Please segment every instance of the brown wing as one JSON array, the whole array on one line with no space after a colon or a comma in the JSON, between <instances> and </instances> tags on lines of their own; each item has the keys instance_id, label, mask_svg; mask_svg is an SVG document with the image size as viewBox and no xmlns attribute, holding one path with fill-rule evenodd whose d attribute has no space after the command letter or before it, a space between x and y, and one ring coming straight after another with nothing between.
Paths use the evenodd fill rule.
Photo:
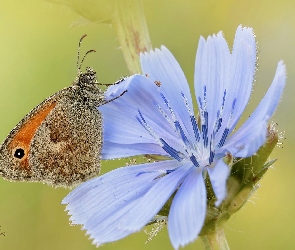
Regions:
<instances>
[{"instance_id":1,"label":"brown wing","mask_svg":"<svg viewBox=\"0 0 295 250\"><path fill-rule=\"evenodd\" d=\"M21 121L10 133L0 148L0 175L6 179L16 181L37 181L42 182L56 186L71 186L85 180L98 174L100 167L100 157L102 130L101 117L97 109L85 103L81 102L81 98L75 98L69 87L48 98L29 113Z\"/></svg>"},{"instance_id":2,"label":"brown wing","mask_svg":"<svg viewBox=\"0 0 295 250\"><path fill-rule=\"evenodd\" d=\"M91 106L87 102L83 103L77 98L68 97L71 95L64 95L39 127L31 143L31 149L29 153L29 164L31 167L32 177L37 181L42 181L55 186L71 186L81 182L94 176L98 175L100 168L100 153L102 145L101 136L102 138L102 127L100 114L96 108Z\"/></svg>"},{"instance_id":3,"label":"brown wing","mask_svg":"<svg viewBox=\"0 0 295 250\"><path fill-rule=\"evenodd\" d=\"M41 124L48 115L54 108L56 106L56 102L58 95L58 93L44 101L23 118L17 125L10 133L0 147L0 174L3 178L16 181L21 180L29 180L31 177L31 169L28 158L32 140L36 132Z\"/></svg>"}]
</instances>

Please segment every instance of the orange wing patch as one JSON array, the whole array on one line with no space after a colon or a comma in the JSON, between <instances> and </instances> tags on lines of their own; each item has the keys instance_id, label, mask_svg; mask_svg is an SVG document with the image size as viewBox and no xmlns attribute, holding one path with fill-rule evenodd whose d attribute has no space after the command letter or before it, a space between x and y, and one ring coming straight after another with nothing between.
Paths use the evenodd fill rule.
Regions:
<instances>
[{"instance_id":1,"label":"orange wing patch","mask_svg":"<svg viewBox=\"0 0 295 250\"><path fill-rule=\"evenodd\" d=\"M17 148L21 148L25 151L25 156L20 160L21 162L21 166L26 169L29 169L28 161L27 157L30 150L30 143L38 128L45 119L52 109L56 106L56 102L52 102L42 107L31 117L30 117L28 121L22 125L19 130L15 135L15 136L8 146L8 150L9 149L14 153L15 149Z\"/></svg>"}]
</instances>

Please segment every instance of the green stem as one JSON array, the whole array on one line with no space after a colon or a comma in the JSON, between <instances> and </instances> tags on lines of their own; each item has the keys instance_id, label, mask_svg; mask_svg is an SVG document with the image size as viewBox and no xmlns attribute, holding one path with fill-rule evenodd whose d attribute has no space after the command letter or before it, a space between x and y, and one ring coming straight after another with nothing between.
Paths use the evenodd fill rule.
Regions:
<instances>
[{"instance_id":1,"label":"green stem","mask_svg":"<svg viewBox=\"0 0 295 250\"><path fill-rule=\"evenodd\" d=\"M139 57L140 52L150 51L152 48L147 26L145 20L143 5L141 0L116 0L115 10L111 20L114 27L116 31L121 48L128 68L131 74L141 73L141 69Z\"/></svg>"},{"instance_id":2,"label":"green stem","mask_svg":"<svg viewBox=\"0 0 295 250\"><path fill-rule=\"evenodd\" d=\"M47 0L49 1L66 5L80 15L92 22L99 23L97 24L103 23L112 24L115 30L128 68L131 74L141 73L141 70L139 53L147 51L148 53L152 48L151 43L145 18L142 0L87 0L86 2L82 0Z\"/></svg>"},{"instance_id":3,"label":"green stem","mask_svg":"<svg viewBox=\"0 0 295 250\"><path fill-rule=\"evenodd\" d=\"M220 230L215 232L216 233L200 236L205 250L228 250L230 249L227 242L223 229Z\"/></svg>"}]
</instances>

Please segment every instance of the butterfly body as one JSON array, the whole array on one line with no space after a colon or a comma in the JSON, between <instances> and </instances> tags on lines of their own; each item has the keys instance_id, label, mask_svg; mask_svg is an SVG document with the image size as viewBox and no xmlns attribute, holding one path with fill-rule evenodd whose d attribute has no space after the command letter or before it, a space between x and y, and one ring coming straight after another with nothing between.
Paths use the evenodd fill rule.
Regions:
<instances>
[{"instance_id":1,"label":"butterfly body","mask_svg":"<svg viewBox=\"0 0 295 250\"><path fill-rule=\"evenodd\" d=\"M92 68L87 68L85 73L79 73L77 78L71 86L56 93L45 100L24 117L10 133L0 147L0 176L11 181L33 181L46 183L55 186L63 186L68 187L79 183L97 175L100 169L100 153L102 145L102 119L97 107L105 102L102 90L97 85L96 74Z\"/></svg>"}]
</instances>

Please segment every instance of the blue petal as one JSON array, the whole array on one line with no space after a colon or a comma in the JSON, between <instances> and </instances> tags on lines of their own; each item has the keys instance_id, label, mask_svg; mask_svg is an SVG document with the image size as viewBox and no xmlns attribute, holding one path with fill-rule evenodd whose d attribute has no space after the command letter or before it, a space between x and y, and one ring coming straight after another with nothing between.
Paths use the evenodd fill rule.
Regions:
<instances>
[{"instance_id":1,"label":"blue petal","mask_svg":"<svg viewBox=\"0 0 295 250\"><path fill-rule=\"evenodd\" d=\"M207 202L206 197L206 190L204 182L202 175L198 169L194 168L186 178L177 192L173 200L170 210L168 220L168 226L169 236L173 246L176 249L196 239L201 229L202 229L205 218L206 212L206 206Z\"/></svg>"},{"instance_id":2,"label":"blue petal","mask_svg":"<svg viewBox=\"0 0 295 250\"><path fill-rule=\"evenodd\" d=\"M103 148L101 154L102 159L111 159L119 157L117 156L124 157L128 157L137 155L148 154L160 155L167 156L167 154L159 145L159 144L148 143L144 143L122 144L123 143L118 144L107 141L103 141Z\"/></svg>"},{"instance_id":3,"label":"blue petal","mask_svg":"<svg viewBox=\"0 0 295 250\"><path fill-rule=\"evenodd\" d=\"M87 230L87 234L91 236L94 244L99 245L117 240L127 236L133 232L126 230L119 229L119 221L127 214L144 198L144 194L154 185L162 179L157 177L167 173L168 170L172 170L179 166L179 162L173 160L154 163L137 165L118 169L110 172L102 176L86 182L71 192L61 203L68 204L67 208L71 217L73 224L84 224L83 229ZM141 214L133 214L133 219Z\"/></svg>"},{"instance_id":4,"label":"blue petal","mask_svg":"<svg viewBox=\"0 0 295 250\"><path fill-rule=\"evenodd\" d=\"M161 178L158 181L142 198L138 204L132 209L129 212L120 223L120 229L127 230L133 232L138 231L148 223L157 213L163 206L169 198L182 182L184 178L191 170L193 168L191 163L180 167L176 170Z\"/></svg>"},{"instance_id":5,"label":"blue petal","mask_svg":"<svg viewBox=\"0 0 295 250\"><path fill-rule=\"evenodd\" d=\"M219 206L226 196L227 192L226 188L226 184L227 178L229 174L229 167L223 161L223 159L219 159L216 163L216 164L213 168L209 167L208 168L207 170L209 174L210 179L217 201L215 202L215 206Z\"/></svg>"},{"instance_id":6,"label":"blue petal","mask_svg":"<svg viewBox=\"0 0 295 250\"><path fill-rule=\"evenodd\" d=\"M217 112L221 109L223 101L223 94L225 90L227 84L230 80L229 76L230 68L230 62L231 57L229 49L227 44L220 31L217 36L208 37L207 41L202 37L200 38L197 52L195 68L195 76L194 78L196 98L198 102L199 108L206 108L201 106L206 106L209 115L208 120L208 134L211 135L217 116ZM204 93L205 87L206 89L206 93Z\"/></svg>"},{"instance_id":7,"label":"blue petal","mask_svg":"<svg viewBox=\"0 0 295 250\"><path fill-rule=\"evenodd\" d=\"M231 79L229 83L228 89L229 95L227 101L227 107L224 112L226 114L230 114L232 107L232 102L236 99L235 107L233 111L231 124L230 131L235 127L246 106L248 103L250 96L255 73L256 59L256 44L255 39L252 28L248 28L239 26L237 29L234 42L232 54L231 71Z\"/></svg>"},{"instance_id":8,"label":"blue petal","mask_svg":"<svg viewBox=\"0 0 295 250\"><path fill-rule=\"evenodd\" d=\"M266 94L258 106L252 114L248 119L228 140L223 148L225 150L227 150L236 157L248 157L254 154L263 144L265 142L267 130L267 122L274 112L278 104L282 94L285 85L286 77L286 71L285 66L282 61L280 61L277 68L275 77L271 85Z\"/></svg>"},{"instance_id":9,"label":"blue petal","mask_svg":"<svg viewBox=\"0 0 295 250\"><path fill-rule=\"evenodd\" d=\"M161 46L161 50L157 49L148 53L141 54L141 64L143 72L148 75L151 81L160 81L161 85L160 89L161 89L169 102L176 116L177 120L184 123L183 125L192 137L194 133L190 124L190 118L189 114L188 109L193 113L193 107L192 102L191 95L188 83L184 74L181 68L176 60L172 54L165 46ZM183 94L187 102L187 107L182 95Z\"/></svg>"},{"instance_id":10,"label":"blue petal","mask_svg":"<svg viewBox=\"0 0 295 250\"><path fill-rule=\"evenodd\" d=\"M123 96L124 91L128 90L128 88L130 84L134 79L141 78L141 75L135 74L135 75L121 79L123 80L111 85L105 92L104 95L107 101L111 100L115 98L120 98L121 94Z\"/></svg>"},{"instance_id":11,"label":"blue petal","mask_svg":"<svg viewBox=\"0 0 295 250\"><path fill-rule=\"evenodd\" d=\"M129 102L133 101L133 96L130 97L131 94L129 90L130 86L134 83L140 86L150 86L149 82L144 76L136 75L131 77L127 78L122 82L118 84L113 85L105 92L105 96L107 100L113 99L119 96L117 99L99 107L98 109L102 112L104 125L104 142L109 142L129 144L133 143L148 143L153 141L143 128L139 123L134 123L135 117L137 114L137 110L135 106ZM120 96L126 89L128 92ZM126 140L127 137L130 140Z\"/></svg>"},{"instance_id":12,"label":"blue petal","mask_svg":"<svg viewBox=\"0 0 295 250\"><path fill-rule=\"evenodd\" d=\"M243 28L239 26L236 32L233 49L231 57L230 69L229 74L229 80L226 85L226 95L225 102L222 119L223 119L222 125L219 130L220 132L216 138L217 143L222 138L223 132L226 128L231 132L233 130L242 114L249 100L252 88L253 81L255 72L256 56L256 45L254 36L253 32L251 28Z\"/></svg>"},{"instance_id":13,"label":"blue petal","mask_svg":"<svg viewBox=\"0 0 295 250\"><path fill-rule=\"evenodd\" d=\"M74 224L85 224L97 211L101 215L101 219L107 218L107 216L111 216L118 207L123 205L138 195L143 194L150 186L154 184L154 179L158 176L166 173L166 170L172 170L179 166L179 162L175 160L165 161L120 168L99 177L86 182L82 184L67 195L62 202L64 204L68 204L66 209L68 210L70 215L72 215L71 219Z\"/></svg>"},{"instance_id":14,"label":"blue petal","mask_svg":"<svg viewBox=\"0 0 295 250\"><path fill-rule=\"evenodd\" d=\"M157 80L161 82L161 87L169 99L174 100L180 103L174 108L180 113L186 113L186 108L183 104L182 100L179 98L178 94L182 92L187 98L190 106L192 109L192 101L189 86L185 76L180 66L177 61L169 50L165 46L161 46L161 50L157 49L155 51L151 51L149 55L148 53L141 54L141 64L143 72L147 74L151 81L157 81Z\"/></svg>"},{"instance_id":15,"label":"blue petal","mask_svg":"<svg viewBox=\"0 0 295 250\"><path fill-rule=\"evenodd\" d=\"M166 141L169 141L178 151L182 149L179 144L179 140L175 136L175 129L160 112L159 107L163 109L161 110L167 109L156 84L144 76L136 75L119 84L111 86L105 94L108 99L117 96L127 88L127 92L115 100L99 107L100 112L101 111L104 118L104 135L103 155L103 159L119 158L136 154L147 154L151 153L150 148L162 155L168 155L159 145L159 142L154 138L151 135L137 119L139 110L143 114L146 121L151 128ZM139 148L137 146L145 143L148 146ZM112 151L107 151L111 146L113 147ZM123 87L119 87L122 83Z\"/></svg>"},{"instance_id":16,"label":"blue petal","mask_svg":"<svg viewBox=\"0 0 295 250\"><path fill-rule=\"evenodd\" d=\"M108 242L112 242L123 238L127 236L133 232L122 230L118 228L118 221L133 207L138 203L139 198L136 199L132 200L125 204L125 206L121 206L117 209L116 213L114 213L110 216L103 218L100 214L100 212L98 212L91 217L86 223L83 227L84 230L87 230L87 234L90 235L90 238L94 239L93 243L97 245L101 245ZM100 220L96 220L99 218Z\"/></svg>"}]
</instances>

